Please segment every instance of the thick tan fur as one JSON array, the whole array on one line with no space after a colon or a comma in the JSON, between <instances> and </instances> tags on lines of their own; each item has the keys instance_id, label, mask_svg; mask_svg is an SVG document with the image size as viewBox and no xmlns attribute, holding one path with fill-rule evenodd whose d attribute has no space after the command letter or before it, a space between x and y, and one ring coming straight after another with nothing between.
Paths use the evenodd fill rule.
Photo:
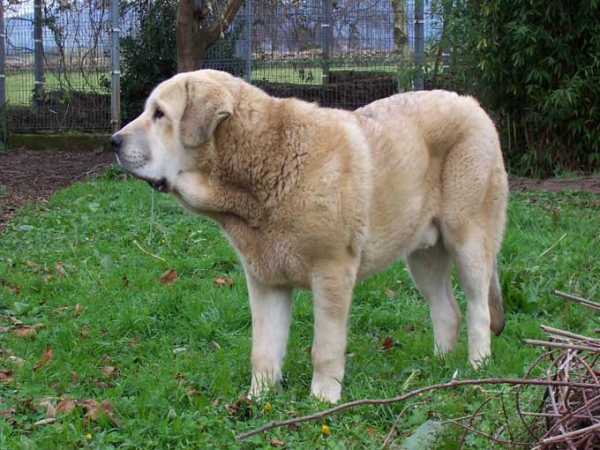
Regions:
<instances>
[{"instance_id":1,"label":"thick tan fur","mask_svg":"<svg viewBox=\"0 0 600 450\"><path fill-rule=\"evenodd\" d=\"M467 326L469 337L469 359L475 367L490 354L490 331L501 333L504 321L496 264L504 230L508 191L507 179L495 126L474 99L443 91L405 93L381 100L353 112L323 108L296 99L276 99L237 78L221 72L207 70L177 75L158 86L150 95L144 113L111 138L122 167L161 190L170 192L188 209L211 218L221 226L241 259L247 278L253 324L252 375L251 394L257 395L280 380L290 320L292 288L307 288L313 291L315 323L312 394L331 402L340 400L349 307L356 281L383 268L404 257L416 284L430 306L437 352L444 354L456 346L461 316L451 288L451 270L454 263L467 299Z\"/></svg>"}]
</instances>

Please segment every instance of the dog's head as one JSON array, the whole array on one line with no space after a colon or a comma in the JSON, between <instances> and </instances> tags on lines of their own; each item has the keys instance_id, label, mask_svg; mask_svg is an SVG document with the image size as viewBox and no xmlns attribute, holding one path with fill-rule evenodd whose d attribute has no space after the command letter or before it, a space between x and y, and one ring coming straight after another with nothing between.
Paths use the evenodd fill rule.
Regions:
<instances>
[{"instance_id":1,"label":"dog's head","mask_svg":"<svg viewBox=\"0 0 600 450\"><path fill-rule=\"evenodd\" d=\"M199 153L206 142L211 140L218 126L233 114L233 98L230 91L227 87L234 79L231 75L213 70L202 70L177 75L157 86L149 96L142 114L110 138L118 163L127 171L133 175L148 182L153 188L161 192L169 192L175 184L178 176L196 169Z\"/></svg>"}]
</instances>

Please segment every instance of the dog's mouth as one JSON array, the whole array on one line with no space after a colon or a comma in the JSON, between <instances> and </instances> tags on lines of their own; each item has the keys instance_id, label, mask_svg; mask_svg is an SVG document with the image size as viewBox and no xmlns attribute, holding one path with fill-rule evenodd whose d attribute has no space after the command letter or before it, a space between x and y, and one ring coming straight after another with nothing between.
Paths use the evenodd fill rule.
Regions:
<instances>
[{"instance_id":1,"label":"dog's mouth","mask_svg":"<svg viewBox=\"0 0 600 450\"><path fill-rule=\"evenodd\" d=\"M169 191L169 187L167 182L165 178L160 178L162 179L154 180L145 180L153 189L159 192L164 193L168 193Z\"/></svg>"}]
</instances>

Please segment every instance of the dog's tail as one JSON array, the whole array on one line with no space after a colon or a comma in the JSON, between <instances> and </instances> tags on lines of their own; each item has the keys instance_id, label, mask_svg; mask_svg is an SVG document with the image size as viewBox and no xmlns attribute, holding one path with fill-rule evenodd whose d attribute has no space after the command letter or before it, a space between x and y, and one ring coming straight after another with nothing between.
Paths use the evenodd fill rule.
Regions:
<instances>
[{"instance_id":1,"label":"dog's tail","mask_svg":"<svg viewBox=\"0 0 600 450\"><path fill-rule=\"evenodd\" d=\"M501 289L498 272L498 264L496 260L493 271L490 284L488 300L491 321L490 326L491 331L497 336L501 334L505 325L505 315L503 307L503 303Z\"/></svg>"}]
</instances>

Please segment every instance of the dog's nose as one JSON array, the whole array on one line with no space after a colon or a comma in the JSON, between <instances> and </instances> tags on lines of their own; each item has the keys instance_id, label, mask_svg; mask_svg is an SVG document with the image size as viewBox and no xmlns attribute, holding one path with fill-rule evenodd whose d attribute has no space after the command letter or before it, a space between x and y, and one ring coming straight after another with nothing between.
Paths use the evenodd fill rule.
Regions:
<instances>
[{"instance_id":1,"label":"dog's nose","mask_svg":"<svg viewBox=\"0 0 600 450\"><path fill-rule=\"evenodd\" d=\"M116 133L110 137L109 142L111 143L114 153L118 153L123 140L122 134Z\"/></svg>"}]
</instances>

